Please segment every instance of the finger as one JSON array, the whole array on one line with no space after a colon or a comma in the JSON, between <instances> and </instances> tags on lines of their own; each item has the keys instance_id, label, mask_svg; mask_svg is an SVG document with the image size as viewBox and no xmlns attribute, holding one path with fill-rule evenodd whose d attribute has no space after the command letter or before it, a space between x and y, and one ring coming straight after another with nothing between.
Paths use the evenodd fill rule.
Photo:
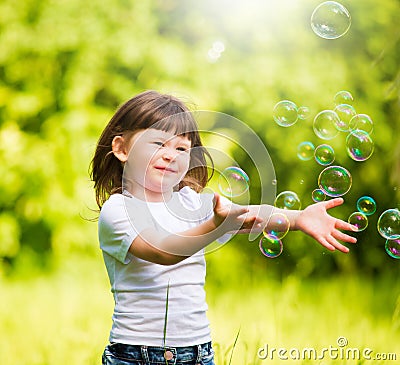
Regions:
<instances>
[{"instance_id":1,"label":"finger","mask_svg":"<svg viewBox=\"0 0 400 365\"><path fill-rule=\"evenodd\" d=\"M324 203L325 207L327 210L333 208L342 204L343 204L344 201L343 198L336 198L334 199L329 200L325 202Z\"/></svg>"},{"instance_id":2,"label":"finger","mask_svg":"<svg viewBox=\"0 0 400 365\"><path fill-rule=\"evenodd\" d=\"M220 195L218 193L214 193L213 202L214 210L220 203Z\"/></svg>"},{"instance_id":3,"label":"finger","mask_svg":"<svg viewBox=\"0 0 400 365\"><path fill-rule=\"evenodd\" d=\"M336 228L351 231L356 231L358 230L356 226L354 226L349 223L339 219L337 219L335 223L335 226Z\"/></svg>"},{"instance_id":4,"label":"finger","mask_svg":"<svg viewBox=\"0 0 400 365\"><path fill-rule=\"evenodd\" d=\"M344 253L348 253L350 249L343 245L334 238L335 237L329 236L327 239L328 242L334 247L340 251Z\"/></svg>"},{"instance_id":5,"label":"finger","mask_svg":"<svg viewBox=\"0 0 400 365\"><path fill-rule=\"evenodd\" d=\"M335 230L332 234L333 237L341 241L351 243L356 243L357 241L357 239L356 238L346 234L338 230Z\"/></svg>"},{"instance_id":6,"label":"finger","mask_svg":"<svg viewBox=\"0 0 400 365\"><path fill-rule=\"evenodd\" d=\"M320 243L320 244L326 248L331 251L334 251L335 249L335 247L328 242L325 238L321 237L316 240Z\"/></svg>"}]
</instances>

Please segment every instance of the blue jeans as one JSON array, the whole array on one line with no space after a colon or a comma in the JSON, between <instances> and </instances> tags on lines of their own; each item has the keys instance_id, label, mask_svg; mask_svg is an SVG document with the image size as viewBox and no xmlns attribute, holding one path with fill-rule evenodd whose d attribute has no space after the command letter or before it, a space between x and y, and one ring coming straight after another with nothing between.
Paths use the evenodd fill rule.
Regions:
<instances>
[{"instance_id":1,"label":"blue jeans","mask_svg":"<svg viewBox=\"0 0 400 365\"><path fill-rule=\"evenodd\" d=\"M211 342L205 344L185 347L158 347L134 345L130 345L118 343L110 343L105 349L102 358L102 364L105 365L214 365L214 352L211 345Z\"/></svg>"}]
</instances>

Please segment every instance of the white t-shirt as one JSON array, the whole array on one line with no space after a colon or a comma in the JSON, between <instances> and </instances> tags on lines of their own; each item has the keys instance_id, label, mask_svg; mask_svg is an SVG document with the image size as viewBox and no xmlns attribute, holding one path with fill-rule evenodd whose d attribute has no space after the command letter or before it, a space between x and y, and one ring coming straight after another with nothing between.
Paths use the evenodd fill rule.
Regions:
<instances>
[{"instance_id":1,"label":"white t-shirt","mask_svg":"<svg viewBox=\"0 0 400 365\"><path fill-rule=\"evenodd\" d=\"M99 239L115 302L112 328L110 334L110 341L137 345L160 346L187 346L204 343L211 340L209 325L206 315L207 307L204 288L206 269L204 253L200 252L174 265L166 266L156 264L137 258L128 251L132 242L143 229L150 228L169 233L182 232L197 225L210 218L213 213L212 194L198 194L188 187L184 187L178 192L174 192L171 201L150 203L138 199L129 194L113 194L104 204L101 210L99 220ZM167 291L169 291L165 345L164 341L164 325L166 314Z\"/></svg>"}]
</instances>

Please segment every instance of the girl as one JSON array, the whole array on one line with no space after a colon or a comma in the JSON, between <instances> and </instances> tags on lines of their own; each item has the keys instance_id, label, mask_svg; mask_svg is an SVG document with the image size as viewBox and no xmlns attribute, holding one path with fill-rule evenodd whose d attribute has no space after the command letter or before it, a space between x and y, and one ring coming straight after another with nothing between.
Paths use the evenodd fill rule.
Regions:
<instances>
[{"instance_id":1,"label":"girl","mask_svg":"<svg viewBox=\"0 0 400 365\"><path fill-rule=\"evenodd\" d=\"M202 145L195 121L186 106L179 99L148 90L130 99L119 108L104 130L98 142L91 168L97 203L100 209L99 226L99 239L115 302L110 342L103 352L103 365L120 364L159 364L214 365L204 288L205 274L205 263L203 248L217 239L224 241L228 232L261 232L266 225L274 225L267 220L276 208L266 205L245 207L223 201L218 194L200 194L209 179L206 161L210 156ZM355 243L356 239L338 230L352 230L352 225L328 215L327 210L340 204L344 201L339 198L311 205L302 211L283 211L290 221L290 229L304 231L330 250L349 251L338 240Z\"/></svg>"}]
</instances>

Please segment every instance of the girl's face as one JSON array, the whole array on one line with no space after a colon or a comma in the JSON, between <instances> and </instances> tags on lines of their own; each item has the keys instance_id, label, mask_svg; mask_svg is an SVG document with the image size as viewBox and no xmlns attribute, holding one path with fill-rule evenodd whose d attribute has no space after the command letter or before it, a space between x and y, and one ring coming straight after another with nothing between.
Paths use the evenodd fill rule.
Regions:
<instances>
[{"instance_id":1,"label":"girl's face","mask_svg":"<svg viewBox=\"0 0 400 365\"><path fill-rule=\"evenodd\" d=\"M130 140L129 145L130 150L129 155L124 167L124 180L128 191L138 198L149 201L162 201L170 198L174 187L178 185L188 171L190 159L191 142L188 138L181 135L175 135L169 132L150 128L136 132Z\"/></svg>"}]
</instances>

